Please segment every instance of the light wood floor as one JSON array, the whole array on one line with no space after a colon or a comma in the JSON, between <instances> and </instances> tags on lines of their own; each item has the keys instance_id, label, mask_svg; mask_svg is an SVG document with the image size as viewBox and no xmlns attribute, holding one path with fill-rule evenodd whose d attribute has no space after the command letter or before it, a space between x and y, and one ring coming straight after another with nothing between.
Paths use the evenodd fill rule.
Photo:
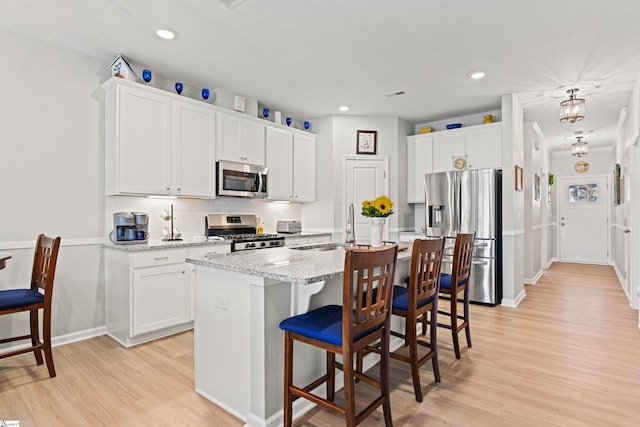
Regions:
<instances>
[{"instance_id":1,"label":"light wood floor","mask_svg":"<svg viewBox=\"0 0 640 427\"><path fill-rule=\"evenodd\" d=\"M555 263L535 285L526 287L527 296L517 309L472 305L472 349L463 348L462 360L455 360L448 330L439 330L440 367L442 382L436 386L429 363L420 370L425 402L415 402L407 365L391 360L392 410L395 426L631 426L640 425L640 335L637 312L631 309L611 267ZM57 377L49 380L45 366L36 366L32 354L0 361L0 419L21 420L20 426L243 426L241 422L198 395L193 391L193 333L188 332L130 349L124 349L106 336L54 348ZM296 421L295 426L343 426L339 417L317 407ZM382 411L378 410L363 425L383 426Z\"/></svg>"}]
</instances>

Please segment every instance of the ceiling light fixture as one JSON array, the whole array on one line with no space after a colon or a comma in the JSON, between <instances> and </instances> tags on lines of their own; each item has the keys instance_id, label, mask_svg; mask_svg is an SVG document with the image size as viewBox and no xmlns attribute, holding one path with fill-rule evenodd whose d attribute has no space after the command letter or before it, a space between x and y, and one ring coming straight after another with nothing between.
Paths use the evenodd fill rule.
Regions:
<instances>
[{"instance_id":1,"label":"ceiling light fixture","mask_svg":"<svg viewBox=\"0 0 640 427\"><path fill-rule=\"evenodd\" d=\"M471 78L476 80L484 78L486 75L486 73L481 71L479 71L471 74L470 77Z\"/></svg>"},{"instance_id":2,"label":"ceiling light fixture","mask_svg":"<svg viewBox=\"0 0 640 427\"><path fill-rule=\"evenodd\" d=\"M583 119L585 115L585 100L583 99L577 98L575 94L579 89L570 89L566 91L569 93L569 99L561 102L560 107L560 122L567 122L574 123Z\"/></svg>"},{"instance_id":3,"label":"ceiling light fixture","mask_svg":"<svg viewBox=\"0 0 640 427\"><path fill-rule=\"evenodd\" d=\"M339 111L344 112L346 112L350 110L350 107L346 105L345 105L338 107Z\"/></svg>"},{"instance_id":4,"label":"ceiling light fixture","mask_svg":"<svg viewBox=\"0 0 640 427\"><path fill-rule=\"evenodd\" d=\"M576 137L577 141L573 143L571 148L572 154L578 157L582 157L584 155L588 154L588 149L587 142L582 140L583 136L578 136Z\"/></svg>"},{"instance_id":5,"label":"ceiling light fixture","mask_svg":"<svg viewBox=\"0 0 640 427\"><path fill-rule=\"evenodd\" d=\"M176 37L176 33L172 30L164 28L161 28L156 30L156 35L161 38L163 39L170 40L175 38Z\"/></svg>"}]
</instances>

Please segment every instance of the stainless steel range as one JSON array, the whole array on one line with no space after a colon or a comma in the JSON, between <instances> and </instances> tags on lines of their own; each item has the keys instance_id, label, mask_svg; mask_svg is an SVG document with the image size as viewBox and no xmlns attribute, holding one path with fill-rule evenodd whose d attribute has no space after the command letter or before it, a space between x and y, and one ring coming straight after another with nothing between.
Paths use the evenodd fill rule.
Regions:
<instances>
[{"instance_id":1,"label":"stainless steel range","mask_svg":"<svg viewBox=\"0 0 640 427\"><path fill-rule=\"evenodd\" d=\"M276 234L257 234L257 216L250 214L208 214L205 218L205 235L208 237L219 237L231 241L231 251L234 252L247 250L264 249L284 246L284 237Z\"/></svg>"}]
</instances>

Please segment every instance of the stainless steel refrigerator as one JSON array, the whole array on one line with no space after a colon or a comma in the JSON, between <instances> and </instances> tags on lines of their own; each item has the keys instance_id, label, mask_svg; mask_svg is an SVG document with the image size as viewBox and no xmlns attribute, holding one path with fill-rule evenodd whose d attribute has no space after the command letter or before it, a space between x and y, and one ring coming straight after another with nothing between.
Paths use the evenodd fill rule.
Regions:
<instances>
[{"instance_id":1,"label":"stainless steel refrigerator","mask_svg":"<svg viewBox=\"0 0 640 427\"><path fill-rule=\"evenodd\" d=\"M456 233L461 232L466 233L475 232L475 245L469 284L470 301L488 305L498 305L502 297L502 227L501 214L502 210L501 185L502 170L492 169L443 172L425 175L425 232L427 236L446 236L442 271L449 273L451 269Z\"/></svg>"}]
</instances>

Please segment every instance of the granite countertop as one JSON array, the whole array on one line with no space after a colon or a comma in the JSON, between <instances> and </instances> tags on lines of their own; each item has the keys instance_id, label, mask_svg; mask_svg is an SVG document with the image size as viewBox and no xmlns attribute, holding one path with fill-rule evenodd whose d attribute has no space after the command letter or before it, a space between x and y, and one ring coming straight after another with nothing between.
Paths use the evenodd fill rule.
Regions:
<instances>
[{"instance_id":1,"label":"granite countertop","mask_svg":"<svg viewBox=\"0 0 640 427\"><path fill-rule=\"evenodd\" d=\"M303 285L342 276L344 268L344 249L339 249L323 251L302 250L283 247L265 250L243 251L225 254L211 255L204 257L187 257L186 262L202 266L220 269ZM398 261L408 261L411 257L410 251L406 250L398 253Z\"/></svg>"},{"instance_id":2,"label":"granite countertop","mask_svg":"<svg viewBox=\"0 0 640 427\"><path fill-rule=\"evenodd\" d=\"M201 238L184 239L180 241L173 241L151 240L146 243L134 244L117 244L109 241L104 243L102 247L106 248L128 252L136 252L153 250L179 248L227 244L231 244L231 241L220 240L213 238L200 237ZM289 234L281 233L277 234L286 238L289 237L303 237L320 236L324 235L331 236L331 233L302 232Z\"/></svg>"},{"instance_id":3,"label":"granite countertop","mask_svg":"<svg viewBox=\"0 0 640 427\"><path fill-rule=\"evenodd\" d=\"M231 242L223 240L209 240L205 238L200 238L198 239L186 239L179 241L173 241L151 240L147 243L135 244L117 244L110 242L104 243L103 247L110 249L118 250L128 252L136 252L154 250L192 247L203 246L223 245L226 244L230 246Z\"/></svg>"}]
</instances>

